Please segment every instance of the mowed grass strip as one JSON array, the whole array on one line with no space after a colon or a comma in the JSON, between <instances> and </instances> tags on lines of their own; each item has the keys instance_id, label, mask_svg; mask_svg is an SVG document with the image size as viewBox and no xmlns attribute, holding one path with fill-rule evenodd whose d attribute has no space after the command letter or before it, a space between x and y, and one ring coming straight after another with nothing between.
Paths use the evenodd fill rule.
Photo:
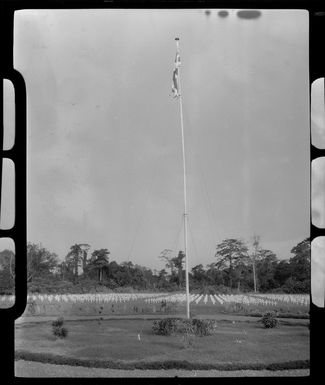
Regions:
<instances>
[{"instance_id":1,"label":"mowed grass strip","mask_svg":"<svg viewBox=\"0 0 325 385\"><path fill-rule=\"evenodd\" d=\"M131 370L165 370L172 369L195 370L219 370L224 371L247 370L269 370L274 371L300 369L310 369L310 360L303 360L291 361L267 364L259 363L260 364L246 363L223 363L211 364L195 362L195 363L183 360L173 360L145 362L140 361L136 362L130 362L91 360L86 360L49 354L35 353L21 351L16 353L16 360L24 360L50 364L76 366L96 368Z\"/></svg>"},{"instance_id":2,"label":"mowed grass strip","mask_svg":"<svg viewBox=\"0 0 325 385\"><path fill-rule=\"evenodd\" d=\"M98 365L93 367L134 369L139 368L150 369L170 367L175 368L206 369L232 370L241 369L270 368L275 365L276 369L271 370L294 368L307 368L309 364L309 332L308 327L299 325L284 325L276 329L264 329L260 322L244 322L236 323L219 321L215 335L203 337L193 337L193 344L187 348L183 335L163 336L155 335L152 331L152 321L146 320L94 320L80 322L76 321L66 321L65 326L69 331L68 337L64 339L57 339L51 333L51 322L36 324L23 324L16 328L16 358L52 363L87 366Z\"/></svg>"}]
</instances>

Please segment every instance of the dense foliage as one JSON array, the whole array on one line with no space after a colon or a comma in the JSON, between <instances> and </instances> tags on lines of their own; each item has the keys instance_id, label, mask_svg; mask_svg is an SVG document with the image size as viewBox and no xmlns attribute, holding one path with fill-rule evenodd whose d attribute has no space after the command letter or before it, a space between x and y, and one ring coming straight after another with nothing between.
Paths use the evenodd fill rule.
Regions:
<instances>
[{"instance_id":1,"label":"dense foliage","mask_svg":"<svg viewBox=\"0 0 325 385\"><path fill-rule=\"evenodd\" d=\"M160 320L154 321L152 329L155 334L162 335L185 334L192 334L198 336L207 336L213 334L216 329L217 325L216 320L202 319L196 319L166 318Z\"/></svg>"},{"instance_id":2,"label":"dense foliage","mask_svg":"<svg viewBox=\"0 0 325 385\"><path fill-rule=\"evenodd\" d=\"M175 291L184 290L185 286L184 253L180 250L175 257L170 249L165 249L159 256L165 263L166 268L159 271L135 264L130 261L119 263L111 259L111 255L108 249L97 249L90 252L91 247L87 244L78 244L72 245L65 258L60 260L56 254L48 250L40 244L27 243L27 279L29 292L38 293L87 293L117 291L121 292L144 291ZM291 249L293 256L288 260L278 259L274 252L260 247L259 240L255 240L252 252L244 241L236 239L226 239L217 245L214 261L205 267L201 264L193 267L189 275L190 291L208 294L256 291L261 292L309 293L310 288L310 242L307 238ZM2 250L0 254L0 294L13 294L14 286L15 255L11 250Z\"/></svg>"},{"instance_id":3,"label":"dense foliage","mask_svg":"<svg viewBox=\"0 0 325 385\"><path fill-rule=\"evenodd\" d=\"M52 332L55 337L62 338L66 338L68 334L68 329L63 326L64 322L64 318L63 317L59 317L58 319L53 321L52 324Z\"/></svg>"},{"instance_id":4,"label":"dense foliage","mask_svg":"<svg viewBox=\"0 0 325 385\"><path fill-rule=\"evenodd\" d=\"M279 322L276 317L274 312L265 312L267 313L263 314L261 321L263 324L265 328L274 328L279 326Z\"/></svg>"}]
</instances>

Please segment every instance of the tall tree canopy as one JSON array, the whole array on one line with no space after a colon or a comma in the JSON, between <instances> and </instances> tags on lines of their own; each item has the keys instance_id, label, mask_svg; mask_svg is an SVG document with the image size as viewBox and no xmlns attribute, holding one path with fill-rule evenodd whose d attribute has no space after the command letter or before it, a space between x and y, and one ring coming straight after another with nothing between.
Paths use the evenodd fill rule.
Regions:
<instances>
[{"instance_id":1,"label":"tall tree canopy","mask_svg":"<svg viewBox=\"0 0 325 385\"><path fill-rule=\"evenodd\" d=\"M89 266L92 269L94 269L98 271L98 278L99 282L102 282L103 278L103 273L104 269L107 269L109 265L109 257L110 252L105 248L106 249L102 249L94 250L91 256L91 260Z\"/></svg>"},{"instance_id":2,"label":"tall tree canopy","mask_svg":"<svg viewBox=\"0 0 325 385\"><path fill-rule=\"evenodd\" d=\"M31 282L34 278L39 277L45 278L53 274L58 264L58 256L54 253L51 252L45 248L40 244L28 243L27 248L27 282Z\"/></svg>"},{"instance_id":3,"label":"tall tree canopy","mask_svg":"<svg viewBox=\"0 0 325 385\"><path fill-rule=\"evenodd\" d=\"M310 280L310 274L311 252L310 241L308 237L302 241L292 248L291 253L295 255L289 260L289 261L295 276L298 281Z\"/></svg>"},{"instance_id":4,"label":"tall tree canopy","mask_svg":"<svg viewBox=\"0 0 325 385\"><path fill-rule=\"evenodd\" d=\"M216 266L220 269L225 269L228 271L229 279L229 286L232 287L233 285L233 281L236 277L235 267L247 263L248 257L248 248L242 240L229 238L224 240L219 244L217 245L216 250L215 256L217 259Z\"/></svg>"},{"instance_id":5,"label":"tall tree canopy","mask_svg":"<svg viewBox=\"0 0 325 385\"><path fill-rule=\"evenodd\" d=\"M181 287L183 282L183 262L185 258L185 254L184 252L180 250L177 256L173 258L171 260L173 264L177 270L177 283L179 287Z\"/></svg>"}]
</instances>

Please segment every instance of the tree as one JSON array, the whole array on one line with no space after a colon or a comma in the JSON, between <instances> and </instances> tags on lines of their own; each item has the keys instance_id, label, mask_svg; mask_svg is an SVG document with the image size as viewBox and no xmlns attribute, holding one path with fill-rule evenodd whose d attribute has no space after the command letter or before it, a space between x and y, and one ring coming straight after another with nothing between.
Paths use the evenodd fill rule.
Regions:
<instances>
[{"instance_id":1,"label":"tree","mask_svg":"<svg viewBox=\"0 0 325 385\"><path fill-rule=\"evenodd\" d=\"M81 248L82 259L82 263L83 273L85 273L87 269L87 267L88 259L87 261L88 256L88 252L90 248L90 245L88 244L79 244L80 250Z\"/></svg>"},{"instance_id":2,"label":"tree","mask_svg":"<svg viewBox=\"0 0 325 385\"><path fill-rule=\"evenodd\" d=\"M59 279L64 280L73 281L74 279L74 274L73 269L66 261L62 261L62 262L58 264L58 271L57 276L58 274Z\"/></svg>"},{"instance_id":3,"label":"tree","mask_svg":"<svg viewBox=\"0 0 325 385\"><path fill-rule=\"evenodd\" d=\"M81 244L75 244L70 247L70 250L65 259L68 267L70 269L73 271L73 275L75 282L78 278L78 267L81 266L82 260L82 251Z\"/></svg>"},{"instance_id":4,"label":"tree","mask_svg":"<svg viewBox=\"0 0 325 385\"><path fill-rule=\"evenodd\" d=\"M224 274L223 270L217 269L216 264L215 262L214 262L207 265L206 275L206 279L207 279L209 284L216 285L223 285L224 283Z\"/></svg>"},{"instance_id":5,"label":"tree","mask_svg":"<svg viewBox=\"0 0 325 385\"><path fill-rule=\"evenodd\" d=\"M156 278L151 269L144 266L143 266L136 264L134 267L135 282L137 286L141 285L140 286L145 288L156 287Z\"/></svg>"},{"instance_id":6,"label":"tree","mask_svg":"<svg viewBox=\"0 0 325 385\"><path fill-rule=\"evenodd\" d=\"M237 278L238 282L240 280L240 276L235 272L235 267L244 262L247 261L248 255L248 249L244 242L240 240L236 239L224 239L221 243L217 245L216 250L215 256L217 259L216 265L219 269L228 271L229 282L229 286L232 287L234 278Z\"/></svg>"},{"instance_id":7,"label":"tree","mask_svg":"<svg viewBox=\"0 0 325 385\"><path fill-rule=\"evenodd\" d=\"M183 286L182 285L183 265L183 261L185 258L185 254L183 251L179 251L178 256L173 258L171 260L173 264L177 270L177 282L179 287Z\"/></svg>"},{"instance_id":8,"label":"tree","mask_svg":"<svg viewBox=\"0 0 325 385\"><path fill-rule=\"evenodd\" d=\"M291 276L292 272L292 268L287 260L282 260L276 265L274 273L274 278L276 282L279 287L283 286L288 278Z\"/></svg>"},{"instance_id":9,"label":"tree","mask_svg":"<svg viewBox=\"0 0 325 385\"><path fill-rule=\"evenodd\" d=\"M54 271L58 264L58 258L56 254L49 251L40 244L39 245L31 243L27 243L27 282L31 282L36 277L42 278L46 278L52 276L53 276Z\"/></svg>"},{"instance_id":10,"label":"tree","mask_svg":"<svg viewBox=\"0 0 325 385\"><path fill-rule=\"evenodd\" d=\"M294 254L294 257L290 258L289 262L292 269L292 274L295 279L302 282L310 279L310 266L311 260L310 253L311 255L310 248L310 242L308 237L291 249L291 253Z\"/></svg>"},{"instance_id":11,"label":"tree","mask_svg":"<svg viewBox=\"0 0 325 385\"><path fill-rule=\"evenodd\" d=\"M276 269L277 265L277 258L275 253L270 250L266 249L260 249L259 254L260 258L257 262L256 267L259 277L258 281L259 283L259 287L263 292L267 291L276 287L275 274Z\"/></svg>"},{"instance_id":12,"label":"tree","mask_svg":"<svg viewBox=\"0 0 325 385\"><path fill-rule=\"evenodd\" d=\"M310 291L310 281L311 277L310 264L311 260L310 253L310 242L308 238L307 238L302 241L292 248L291 253L294 254L294 257L290 258L289 263L291 270L291 275L289 280L288 278L285 284L288 291L296 293L302 293Z\"/></svg>"},{"instance_id":13,"label":"tree","mask_svg":"<svg viewBox=\"0 0 325 385\"><path fill-rule=\"evenodd\" d=\"M163 269L159 271L157 281L158 281L157 284L159 288L167 288L168 284L167 277L167 273L165 269Z\"/></svg>"},{"instance_id":14,"label":"tree","mask_svg":"<svg viewBox=\"0 0 325 385\"><path fill-rule=\"evenodd\" d=\"M104 269L108 269L109 263L109 259L108 255L110 255L110 252L106 249L97 249L99 250L94 250L91 256L91 260L88 266L92 270L96 270L98 273L98 278L99 282L102 282L103 278L103 271Z\"/></svg>"},{"instance_id":15,"label":"tree","mask_svg":"<svg viewBox=\"0 0 325 385\"><path fill-rule=\"evenodd\" d=\"M164 249L160 254L158 258L159 258L165 261L165 266L171 270L171 275L173 275L174 271L174 265L173 258L169 255L171 255L172 251L171 249Z\"/></svg>"},{"instance_id":16,"label":"tree","mask_svg":"<svg viewBox=\"0 0 325 385\"><path fill-rule=\"evenodd\" d=\"M202 284L205 279L205 271L202 264L201 264L194 266L191 270L194 281L195 279L198 283Z\"/></svg>"},{"instance_id":17,"label":"tree","mask_svg":"<svg viewBox=\"0 0 325 385\"><path fill-rule=\"evenodd\" d=\"M134 266L134 264L130 261L125 261L120 264L120 266L127 268L125 269L131 270Z\"/></svg>"},{"instance_id":18,"label":"tree","mask_svg":"<svg viewBox=\"0 0 325 385\"><path fill-rule=\"evenodd\" d=\"M252 261L253 273L254 286L254 290L255 294L257 291L257 287L256 268L256 261L259 255L260 249L260 244L259 246L260 238L258 235L254 235L252 239L253 251L250 257Z\"/></svg>"},{"instance_id":19,"label":"tree","mask_svg":"<svg viewBox=\"0 0 325 385\"><path fill-rule=\"evenodd\" d=\"M123 261L119 266L118 280L122 286L131 286L134 282L139 280L139 275L139 271L136 271L134 264L130 261ZM134 277L137 273L138 277Z\"/></svg>"}]
</instances>

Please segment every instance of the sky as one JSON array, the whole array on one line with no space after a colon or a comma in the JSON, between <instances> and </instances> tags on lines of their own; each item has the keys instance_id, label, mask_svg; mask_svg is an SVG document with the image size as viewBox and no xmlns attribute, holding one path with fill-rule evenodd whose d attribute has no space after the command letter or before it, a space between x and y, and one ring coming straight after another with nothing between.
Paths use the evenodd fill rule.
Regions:
<instances>
[{"instance_id":1,"label":"sky","mask_svg":"<svg viewBox=\"0 0 325 385\"><path fill-rule=\"evenodd\" d=\"M291 257L290 249L309 235L309 88L308 65L308 13L304 11L263 10L260 17L252 19L239 18L236 10L229 10L227 17L220 17L216 9L208 15L202 10L24 10L15 13L14 48L14 66L24 77L27 87L28 176L28 240L43 245L63 259L74 243L89 243L93 249L106 248L111 252L111 260L128 261L157 269L164 268L164 263L158 257L163 249L172 249L176 253L183 248L182 216L183 212L183 174L179 101L172 98L171 85L176 47L174 37L180 37L181 74L186 155L189 232L189 266L213 263L216 245L226 238L234 237L249 241L254 234L261 236L261 246L274 250L279 259Z\"/></svg>"}]
</instances>

